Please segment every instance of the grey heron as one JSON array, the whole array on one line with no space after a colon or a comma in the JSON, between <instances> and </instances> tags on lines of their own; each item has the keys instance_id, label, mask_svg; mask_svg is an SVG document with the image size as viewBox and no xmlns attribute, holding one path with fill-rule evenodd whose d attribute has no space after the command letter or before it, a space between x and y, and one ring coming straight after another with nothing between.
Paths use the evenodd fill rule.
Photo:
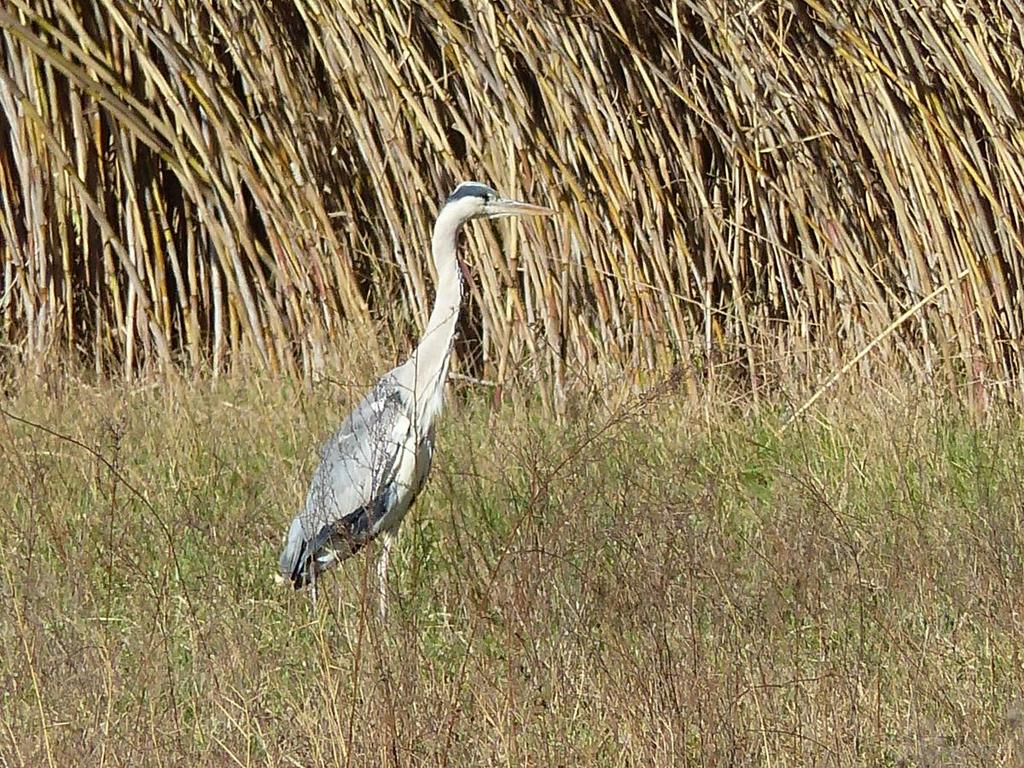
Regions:
<instances>
[{"instance_id":1,"label":"grey heron","mask_svg":"<svg viewBox=\"0 0 1024 768\"><path fill-rule=\"evenodd\" d=\"M381 616L386 614L387 567L395 532L424 484L432 462L436 421L442 407L444 389L462 296L462 273L457 257L457 234L460 227L471 219L524 215L553 215L552 209L502 197L491 188L478 182L462 182L456 187L440 210L433 229L432 251L437 277L434 304L423 336L409 359L382 376L320 450L320 463L314 472L303 509L293 518L279 562L280 575L297 589L309 584L314 608L316 601L316 580L320 572L349 557L380 535L383 540L377 569Z\"/></svg>"}]
</instances>

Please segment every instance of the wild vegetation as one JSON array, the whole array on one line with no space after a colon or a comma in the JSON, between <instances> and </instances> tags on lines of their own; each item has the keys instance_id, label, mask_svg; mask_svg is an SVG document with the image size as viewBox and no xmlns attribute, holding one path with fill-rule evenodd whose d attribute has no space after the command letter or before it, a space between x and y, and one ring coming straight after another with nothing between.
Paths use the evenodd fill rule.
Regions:
<instances>
[{"instance_id":1,"label":"wild vegetation","mask_svg":"<svg viewBox=\"0 0 1024 768\"><path fill-rule=\"evenodd\" d=\"M540 0L231 3L224 0L4 0L0 15L0 765L523 765L1024 765L1023 584L1021 384L1024 18L1014 2L544 2ZM469 177L560 211L554 222L471 224L463 249L473 273L434 475L400 536L392 574L393 612L385 624L374 619L372 553L352 560L327 579L324 612L272 580L280 538L303 493L320 439L419 332L433 293L426 252L433 213L452 185Z\"/></svg>"},{"instance_id":2,"label":"wild vegetation","mask_svg":"<svg viewBox=\"0 0 1024 768\"><path fill-rule=\"evenodd\" d=\"M8 403L21 420L0 419L1 573L5 610L0 619L0 757L5 765L394 765L763 765L1018 766L1024 761L1020 597L1024 588L1024 432L1016 415L991 413L984 428L948 403L893 388L840 395L819 412L820 419L785 429L771 407L754 414L720 392L691 403L671 384L615 407L577 404L570 424L560 428L526 400L496 411L468 390L455 398L439 435L441 449L430 485L404 526L392 564L392 612L386 625L376 622L372 556L353 559L326 578L320 616L311 619L307 597L273 583L279 541L315 459L309 442L337 417L336 390L327 384L308 392L288 383L223 380L219 383L115 389L66 383L25 390Z\"/></svg>"}]
</instances>

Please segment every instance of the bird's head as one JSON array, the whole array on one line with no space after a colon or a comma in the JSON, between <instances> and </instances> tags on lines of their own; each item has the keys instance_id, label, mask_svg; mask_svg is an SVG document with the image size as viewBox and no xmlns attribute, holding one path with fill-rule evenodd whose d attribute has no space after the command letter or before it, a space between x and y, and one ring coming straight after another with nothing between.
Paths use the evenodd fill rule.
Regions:
<instances>
[{"instance_id":1,"label":"bird's head","mask_svg":"<svg viewBox=\"0 0 1024 768\"><path fill-rule=\"evenodd\" d=\"M466 181L459 184L448 198L444 206L444 210L451 210L460 222L476 218L493 218L523 215L553 215L555 211L545 207L503 197L487 185L473 181Z\"/></svg>"}]
</instances>

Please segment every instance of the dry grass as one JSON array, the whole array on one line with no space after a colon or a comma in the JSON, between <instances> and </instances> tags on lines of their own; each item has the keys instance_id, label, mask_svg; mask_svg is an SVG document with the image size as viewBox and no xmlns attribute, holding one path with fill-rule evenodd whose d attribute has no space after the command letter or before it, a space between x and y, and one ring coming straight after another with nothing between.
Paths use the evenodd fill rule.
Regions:
<instances>
[{"instance_id":1,"label":"dry grass","mask_svg":"<svg viewBox=\"0 0 1024 768\"><path fill-rule=\"evenodd\" d=\"M386 628L375 622L371 558L354 559L327 580L327 611L311 623L305 597L272 585L277 544L308 475L315 437L325 432L349 399L329 386L307 391L258 377L247 382L111 390L57 380L13 392L0 428L0 541L4 613L0 617L0 764L13 766L66 765L825 765L1016 766L1022 763L1020 636L1024 560L1022 523L1024 452L1019 417L995 411L983 429L948 405L907 391L842 394L815 420L779 434L780 408L752 414L718 393L691 401L674 387L615 408L574 401L572 427L552 425L536 401L495 412L470 398L456 398L444 424L436 474L403 530L393 565L394 614ZM10 413L44 425L62 437L11 418Z\"/></svg>"},{"instance_id":2,"label":"dry grass","mask_svg":"<svg viewBox=\"0 0 1024 768\"><path fill-rule=\"evenodd\" d=\"M863 375L899 365L938 387L972 385L976 399L1017 394L1023 303L1020 299L1022 251L1021 17L1014 3L634 2L270 3L10 0L0 12L0 338L9 356L39 365L72 356L104 372L179 364L219 372L238 359L289 372L318 372L333 363L338 338L374 318L393 331L387 349L404 348L430 303L427 225L441 196L461 177L480 177L507 191L559 206L558 226L474 227L470 249L478 266L462 357L464 369L504 383L543 373L555 395L595 380L602 368L685 366L691 380L725 363L760 394L788 374L811 381L875 339L885 339L858 367ZM935 294L898 325L895 318Z\"/></svg>"}]
</instances>

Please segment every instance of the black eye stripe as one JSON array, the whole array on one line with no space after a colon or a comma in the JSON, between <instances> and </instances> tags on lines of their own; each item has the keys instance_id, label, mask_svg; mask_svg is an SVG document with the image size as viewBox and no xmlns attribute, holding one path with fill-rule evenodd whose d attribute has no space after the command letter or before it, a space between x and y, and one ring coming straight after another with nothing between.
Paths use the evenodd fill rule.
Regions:
<instances>
[{"instance_id":1,"label":"black eye stripe","mask_svg":"<svg viewBox=\"0 0 1024 768\"><path fill-rule=\"evenodd\" d=\"M494 200L496 196L494 190L482 184L476 183L462 183L451 194L446 202L450 203L466 197L478 197L488 201Z\"/></svg>"}]
</instances>

